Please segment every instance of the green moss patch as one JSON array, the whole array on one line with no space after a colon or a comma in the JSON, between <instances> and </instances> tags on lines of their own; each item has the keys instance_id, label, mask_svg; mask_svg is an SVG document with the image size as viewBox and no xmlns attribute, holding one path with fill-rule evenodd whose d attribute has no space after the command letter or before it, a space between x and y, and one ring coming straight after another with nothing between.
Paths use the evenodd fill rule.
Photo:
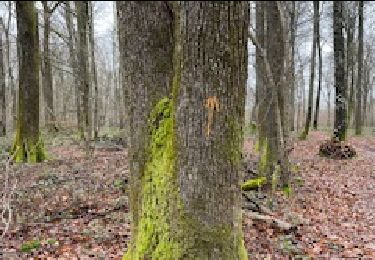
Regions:
<instances>
[{"instance_id":1,"label":"green moss patch","mask_svg":"<svg viewBox=\"0 0 375 260\"><path fill-rule=\"evenodd\" d=\"M21 251L25 253L31 252L33 249L37 249L41 247L41 242L38 240L34 240L26 242L25 243L21 245Z\"/></svg>"},{"instance_id":2,"label":"green moss patch","mask_svg":"<svg viewBox=\"0 0 375 260\"><path fill-rule=\"evenodd\" d=\"M254 190L255 190L264 185L267 181L266 177L258 177L260 178L250 179L248 180L241 185L241 189L245 191Z\"/></svg>"}]
</instances>

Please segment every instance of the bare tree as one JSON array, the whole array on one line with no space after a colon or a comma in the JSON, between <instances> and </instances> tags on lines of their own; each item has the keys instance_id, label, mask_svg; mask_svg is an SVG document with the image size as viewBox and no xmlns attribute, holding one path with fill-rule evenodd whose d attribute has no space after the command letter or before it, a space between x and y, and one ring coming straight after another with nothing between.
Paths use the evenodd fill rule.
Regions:
<instances>
[{"instance_id":1,"label":"bare tree","mask_svg":"<svg viewBox=\"0 0 375 260\"><path fill-rule=\"evenodd\" d=\"M363 117L362 112L362 96L363 90L362 77L363 71L362 73L363 67L363 10L364 2L360 0L358 7L358 17L359 21L358 30L358 43L359 41L358 50L358 70L357 83L356 108L355 129L355 133L359 136L362 132L362 126L363 122L362 117Z\"/></svg>"},{"instance_id":2,"label":"bare tree","mask_svg":"<svg viewBox=\"0 0 375 260\"><path fill-rule=\"evenodd\" d=\"M347 113L346 109L347 105L347 92L346 90L347 86L345 80L345 48L343 32L344 25L343 10L343 2L337 1L333 1L333 20L334 42L334 56L335 70L334 74L335 80L335 110L334 133L334 138L335 138L341 141L346 139L347 125Z\"/></svg>"}]
</instances>

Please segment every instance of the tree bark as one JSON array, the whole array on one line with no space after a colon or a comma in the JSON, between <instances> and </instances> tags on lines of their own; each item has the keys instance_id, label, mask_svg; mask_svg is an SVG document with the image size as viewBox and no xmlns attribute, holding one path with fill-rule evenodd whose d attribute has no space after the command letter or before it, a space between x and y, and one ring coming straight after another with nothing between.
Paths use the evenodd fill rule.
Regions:
<instances>
[{"instance_id":1,"label":"tree bark","mask_svg":"<svg viewBox=\"0 0 375 260\"><path fill-rule=\"evenodd\" d=\"M258 143L259 147L262 147L266 136L265 120L264 116L266 113L267 107L265 103L267 98L266 98L264 93L265 75L264 60L261 54L261 50L258 48L256 48L256 100L257 112L256 114L258 130ZM260 45L264 47L265 37L265 11L264 2L260 1L256 1L256 36Z\"/></svg>"},{"instance_id":2,"label":"tree bark","mask_svg":"<svg viewBox=\"0 0 375 260\"><path fill-rule=\"evenodd\" d=\"M320 99L321 92L322 76L322 55L321 50L320 31L320 20L319 5L319 1L317 1L317 27L317 40L316 45L318 49L319 65L319 73L318 88L316 98L315 114L314 115L313 127L316 131L317 130L318 124L319 115Z\"/></svg>"},{"instance_id":3,"label":"tree bark","mask_svg":"<svg viewBox=\"0 0 375 260\"><path fill-rule=\"evenodd\" d=\"M127 26L120 26L120 35L127 41L120 41L126 82L129 92L129 103L130 143L129 152L131 175L130 201L133 219L132 242L124 259L247 259L247 253L244 247L241 226L241 179L240 172L244 117L247 65L248 2L238 2L147 2L118 2L120 22Z\"/></svg>"},{"instance_id":4,"label":"tree bark","mask_svg":"<svg viewBox=\"0 0 375 260\"><path fill-rule=\"evenodd\" d=\"M333 1L333 18L334 40L334 50L335 76L335 109L334 132L334 138L342 141L346 139L347 123L347 113L346 109L347 103L347 98L345 76L345 49L343 31L343 27L344 22L342 10L343 10L343 3L339 1Z\"/></svg>"},{"instance_id":5,"label":"tree bark","mask_svg":"<svg viewBox=\"0 0 375 260\"><path fill-rule=\"evenodd\" d=\"M70 1L65 1L65 18L67 26L68 32L68 38L69 56L69 60L70 66L72 69L73 74L74 92L76 107L77 128L81 131L82 127L83 127L81 119L80 90L79 74L78 69L77 55L74 49L74 45L75 33L73 21L72 16L72 9L70 3Z\"/></svg>"},{"instance_id":6,"label":"tree bark","mask_svg":"<svg viewBox=\"0 0 375 260\"><path fill-rule=\"evenodd\" d=\"M362 116L363 118L362 111L362 94L363 90L362 81L363 59L363 5L364 7L363 1L359 1L358 14L359 19L358 40L359 44L358 49L358 67L357 86L357 90L356 103L357 107L356 108L355 129L355 134L358 135L362 134L362 127L363 121Z\"/></svg>"},{"instance_id":7,"label":"tree bark","mask_svg":"<svg viewBox=\"0 0 375 260\"><path fill-rule=\"evenodd\" d=\"M14 85L14 78L11 64L10 63L10 55L11 49L9 37L9 33L12 15L12 1L8 1L8 15L7 26L5 29L5 44L7 49L6 52L6 56L8 72L9 88L11 89L12 103L12 112L11 112L13 120L13 126L14 130L16 128L17 116L17 87L15 83Z\"/></svg>"},{"instance_id":8,"label":"tree bark","mask_svg":"<svg viewBox=\"0 0 375 260\"><path fill-rule=\"evenodd\" d=\"M89 38L91 53L91 72L92 78L91 82L93 83L94 95L94 120L93 124L94 128L94 139L96 140L98 137L98 89L97 70L95 56L95 47L94 26L94 21L93 3L91 0L89 5L90 7L89 13L90 11L90 25Z\"/></svg>"},{"instance_id":9,"label":"tree bark","mask_svg":"<svg viewBox=\"0 0 375 260\"><path fill-rule=\"evenodd\" d=\"M350 14L348 9L348 15L347 36L347 73L348 81L347 79L349 93L348 108L348 122L347 120L348 125L351 125L351 120L353 112L354 104L354 90L355 92L354 85L354 45L353 41L355 25L355 15L353 18ZM349 74L350 72L350 76L349 78Z\"/></svg>"},{"instance_id":10,"label":"tree bark","mask_svg":"<svg viewBox=\"0 0 375 260\"><path fill-rule=\"evenodd\" d=\"M33 1L16 1L17 28L18 53L19 61L19 87L16 140L13 149L13 153L15 153L15 160L18 162L39 162L45 159L45 155L43 145L41 141L39 130L39 74L38 65L40 58L39 50L38 25L37 13Z\"/></svg>"},{"instance_id":11,"label":"tree bark","mask_svg":"<svg viewBox=\"0 0 375 260\"><path fill-rule=\"evenodd\" d=\"M331 89L329 84L327 84L327 126L330 127L331 125Z\"/></svg>"},{"instance_id":12,"label":"tree bark","mask_svg":"<svg viewBox=\"0 0 375 260\"><path fill-rule=\"evenodd\" d=\"M319 1L313 1L314 9L314 17L313 34L312 53L311 57L310 76L309 88L308 103L308 107L305 124L305 128L302 137L305 138L308 136L311 121L312 117L313 101L314 81L315 75L316 50L317 42L318 31L319 9Z\"/></svg>"},{"instance_id":13,"label":"tree bark","mask_svg":"<svg viewBox=\"0 0 375 260\"><path fill-rule=\"evenodd\" d=\"M292 0L292 8L290 20L291 44L290 42L291 48L291 61L290 70L291 80L290 84L291 88L290 94L291 92L290 101L290 131L294 131L295 129L295 94L296 90L295 75L295 47L296 33L297 27L296 6L296 2Z\"/></svg>"},{"instance_id":14,"label":"tree bark","mask_svg":"<svg viewBox=\"0 0 375 260\"><path fill-rule=\"evenodd\" d=\"M3 24L3 20L4 19L0 18L0 24L2 27L0 30L0 115L1 113L0 122L0 136L5 136L6 134L7 117L6 116L6 94L5 73L4 55L3 48L3 30L4 32Z\"/></svg>"},{"instance_id":15,"label":"tree bark","mask_svg":"<svg viewBox=\"0 0 375 260\"><path fill-rule=\"evenodd\" d=\"M88 47L87 36L88 14L88 1L75 1L77 12L77 21L79 38L78 59L80 75L80 96L82 111L81 116L81 120L83 124L81 130L81 136L86 143L87 146L91 139L90 122L90 111L89 104L90 86L89 82L88 61Z\"/></svg>"},{"instance_id":16,"label":"tree bark","mask_svg":"<svg viewBox=\"0 0 375 260\"><path fill-rule=\"evenodd\" d=\"M43 50L43 83L44 102L45 114L45 120L47 127L49 131L56 129L55 120L56 122L55 115L53 97L54 93L53 92L53 87L52 70L50 58L51 53L50 52L49 37L50 39L50 18L52 13L49 7L47 1L42 1L44 13L43 12L44 22L44 27Z\"/></svg>"}]
</instances>

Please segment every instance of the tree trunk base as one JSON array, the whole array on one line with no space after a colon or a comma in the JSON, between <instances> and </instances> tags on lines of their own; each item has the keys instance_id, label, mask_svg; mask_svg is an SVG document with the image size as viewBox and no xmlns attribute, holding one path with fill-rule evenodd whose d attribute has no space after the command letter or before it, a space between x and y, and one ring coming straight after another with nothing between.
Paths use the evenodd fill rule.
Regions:
<instances>
[{"instance_id":1,"label":"tree trunk base","mask_svg":"<svg viewBox=\"0 0 375 260\"><path fill-rule=\"evenodd\" d=\"M319 154L322 156L327 157L333 159L348 159L352 158L356 156L356 152L353 147L337 140L333 139L334 140L329 140L320 145L319 150Z\"/></svg>"},{"instance_id":2,"label":"tree trunk base","mask_svg":"<svg viewBox=\"0 0 375 260\"><path fill-rule=\"evenodd\" d=\"M36 142L29 141L23 140L23 141L17 136L14 144L10 152L11 155L16 163L20 163L24 162L29 163L35 163L44 161L46 158L46 153L43 142L42 142L41 138Z\"/></svg>"}]
</instances>

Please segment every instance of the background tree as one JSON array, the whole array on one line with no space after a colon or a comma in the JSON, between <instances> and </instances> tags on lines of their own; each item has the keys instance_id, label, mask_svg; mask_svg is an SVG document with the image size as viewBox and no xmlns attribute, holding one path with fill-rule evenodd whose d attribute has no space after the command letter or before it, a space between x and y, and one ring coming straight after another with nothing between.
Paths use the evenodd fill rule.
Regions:
<instances>
[{"instance_id":1,"label":"background tree","mask_svg":"<svg viewBox=\"0 0 375 260\"><path fill-rule=\"evenodd\" d=\"M344 24L343 11L343 3L339 1L333 1L333 16L334 50L334 64L335 70L334 75L335 81L335 108L334 131L334 137L339 140L342 141L346 139L347 125L347 113L346 109L347 103L347 95L345 77L345 49L343 31Z\"/></svg>"},{"instance_id":2,"label":"background tree","mask_svg":"<svg viewBox=\"0 0 375 260\"><path fill-rule=\"evenodd\" d=\"M363 71L362 73L363 67L363 9L364 3L363 1L359 1L358 10L358 19L359 23L358 28L358 43L359 41L358 50L358 71L357 82L356 89L357 87L356 104L356 108L355 129L355 134L359 135L362 134L363 115L362 114L362 102L363 94L362 96L363 90L362 77Z\"/></svg>"},{"instance_id":3,"label":"background tree","mask_svg":"<svg viewBox=\"0 0 375 260\"><path fill-rule=\"evenodd\" d=\"M3 35L4 27L3 20L4 19L0 18L0 68L0 115L1 113L0 122L0 136L5 136L6 134L7 117L6 116L6 94L5 73L4 55L3 48Z\"/></svg>"},{"instance_id":4,"label":"background tree","mask_svg":"<svg viewBox=\"0 0 375 260\"><path fill-rule=\"evenodd\" d=\"M316 97L316 102L314 118L313 123L313 127L316 131L318 127L319 114L320 104L320 100L322 84L322 52L320 34L320 22L319 1L315 1L317 2L317 26L316 24L317 28L316 30L317 34L316 44L316 48L318 48L318 57L319 61L318 66L319 66L319 70L318 87Z\"/></svg>"},{"instance_id":5,"label":"background tree","mask_svg":"<svg viewBox=\"0 0 375 260\"><path fill-rule=\"evenodd\" d=\"M302 136L303 139L307 137L309 132L310 125L312 117L313 103L314 82L315 74L316 51L318 32L319 10L319 1L313 1L314 9L314 18L313 20L314 24L313 29L313 42L311 48L312 48L310 72L309 90L308 101L308 108L306 116L305 127Z\"/></svg>"},{"instance_id":6,"label":"background tree","mask_svg":"<svg viewBox=\"0 0 375 260\"><path fill-rule=\"evenodd\" d=\"M19 66L19 88L17 118L17 129L15 142L13 150L16 153L15 158L17 162L27 161L28 162L39 162L45 159L45 155L43 145L41 141L39 130L39 75L38 66L40 57L39 52L38 23L37 15L33 1L16 1L17 25L17 31Z\"/></svg>"},{"instance_id":7,"label":"background tree","mask_svg":"<svg viewBox=\"0 0 375 260\"><path fill-rule=\"evenodd\" d=\"M90 86L89 82L88 59L88 48L87 31L89 11L88 6L88 1L76 1L75 3L77 11L77 20L79 39L78 57L80 77L79 76L80 88L80 101L82 109L81 113L81 117L82 125L80 130L81 138L88 143L91 139L91 131L90 123L91 125L90 114L89 102Z\"/></svg>"},{"instance_id":8,"label":"background tree","mask_svg":"<svg viewBox=\"0 0 375 260\"><path fill-rule=\"evenodd\" d=\"M54 108L53 87L53 80L51 60L50 45L50 38L51 28L50 19L53 13L60 3L61 2L57 2L51 9L49 6L48 1L42 1L43 7L44 28L43 47L43 65L42 69L43 81L43 88L45 108L45 120L47 127L50 131L57 130L55 114Z\"/></svg>"}]
</instances>

